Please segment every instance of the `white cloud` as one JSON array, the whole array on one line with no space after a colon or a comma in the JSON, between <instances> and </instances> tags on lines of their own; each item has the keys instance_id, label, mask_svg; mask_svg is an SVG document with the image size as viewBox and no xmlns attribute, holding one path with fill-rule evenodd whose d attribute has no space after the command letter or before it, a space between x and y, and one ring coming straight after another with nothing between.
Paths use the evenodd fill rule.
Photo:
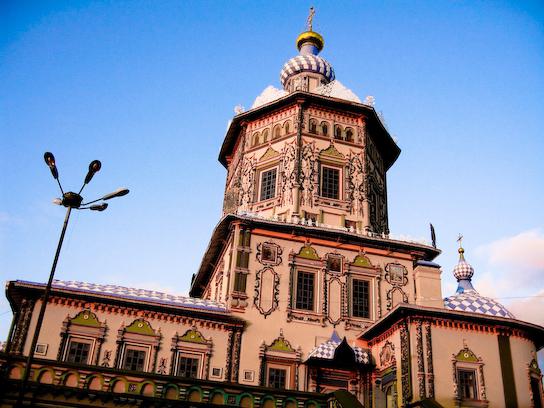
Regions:
<instances>
[{"instance_id":1,"label":"white cloud","mask_svg":"<svg viewBox=\"0 0 544 408\"><path fill-rule=\"evenodd\" d=\"M531 297L520 299L512 299L508 301L507 306L517 319L544 326L544 290L542 290Z\"/></svg>"},{"instance_id":2,"label":"white cloud","mask_svg":"<svg viewBox=\"0 0 544 408\"><path fill-rule=\"evenodd\" d=\"M534 292L544 288L544 232L539 228L519 233L514 236L501 239L476 248L476 254L485 260L485 267L482 280L488 280L488 287L499 295L503 295L506 291L514 289L518 290L530 290ZM508 285L503 284L508 281Z\"/></svg>"}]
</instances>

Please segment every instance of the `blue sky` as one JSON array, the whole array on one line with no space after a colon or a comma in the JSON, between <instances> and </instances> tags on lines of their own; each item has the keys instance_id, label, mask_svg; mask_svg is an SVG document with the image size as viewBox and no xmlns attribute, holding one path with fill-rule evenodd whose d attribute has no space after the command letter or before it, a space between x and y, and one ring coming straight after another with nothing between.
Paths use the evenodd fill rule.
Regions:
<instances>
[{"instance_id":1,"label":"blue sky","mask_svg":"<svg viewBox=\"0 0 544 408\"><path fill-rule=\"evenodd\" d=\"M75 212L71 221L57 270L57 278L117 284L186 293L221 211L225 172L216 157L235 104L250 107L255 97L269 84L279 87L279 72L283 63L296 54L294 39L305 27L309 3L257 1L206 2L186 1L5 1L0 4L0 256L0 278L46 281L65 212L50 202L59 192L42 158L45 151L54 151L65 189L78 189L91 159L100 159L104 166L84 192L89 200L123 185L131 189L130 195L113 201L105 213ZM497 297L520 317L544 324L544 249L543 190L544 110L544 4L540 2L498 1L461 1L315 2L314 29L325 37L324 57L333 65L338 79L362 98L373 95L391 133L396 137L403 153L388 174L390 226L393 233L428 238L428 222L434 223L442 254L437 260L443 267L443 291L446 296L456 289L451 271L457 260L457 234L463 232L467 258L476 269L475 286L483 294ZM0 333L6 334L11 317L8 302L0 299Z\"/></svg>"}]
</instances>

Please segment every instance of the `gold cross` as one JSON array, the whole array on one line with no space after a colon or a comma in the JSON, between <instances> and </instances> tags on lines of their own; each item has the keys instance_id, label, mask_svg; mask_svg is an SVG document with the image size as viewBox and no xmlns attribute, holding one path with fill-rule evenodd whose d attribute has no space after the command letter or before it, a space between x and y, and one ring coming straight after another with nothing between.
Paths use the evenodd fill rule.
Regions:
<instances>
[{"instance_id":1,"label":"gold cross","mask_svg":"<svg viewBox=\"0 0 544 408\"><path fill-rule=\"evenodd\" d=\"M311 6L309 11L309 15L307 19L307 25L308 31L312 31L312 26L313 18L315 14L315 11L313 6Z\"/></svg>"},{"instance_id":2,"label":"gold cross","mask_svg":"<svg viewBox=\"0 0 544 408\"><path fill-rule=\"evenodd\" d=\"M459 247L462 247L462 243L463 235L459 233L457 241L459 243Z\"/></svg>"}]
</instances>

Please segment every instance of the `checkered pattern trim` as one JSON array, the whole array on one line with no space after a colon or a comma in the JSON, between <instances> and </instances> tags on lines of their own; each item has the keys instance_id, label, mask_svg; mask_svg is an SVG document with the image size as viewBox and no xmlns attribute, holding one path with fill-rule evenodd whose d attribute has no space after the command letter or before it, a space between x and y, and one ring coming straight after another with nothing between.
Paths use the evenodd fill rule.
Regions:
<instances>
[{"instance_id":1,"label":"checkered pattern trim","mask_svg":"<svg viewBox=\"0 0 544 408\"><path fill-rule=\"evenodd\" d=\"M493 316L509 318L515 319L515 316L508 311L505 307L494 300L493 299L481 296L477 291L471 291L453 295L444 299L444 304L445 308L450 310L470 312L479 313Z\"/></svg>"},{"instance_id":2,"label":"checkered pattern trim","mask_svg":"<svg viewBox=\"0 0 544 408\"><path fill-rule=\"evenodd\" d=\"M471 279L474 273L474 270L472 266L466 262L464 261L460 261L455 267L453 271L453 273L454 277L458 280L467 279Z\"/></svg>"},{"instance_id":3,"label":"checkered pattern trim","mask_svg":"<svg viewBox=\"0 0 544 408\"><path fill-rule=\"evenodd\" d=\"M333 81L335 77L334 71L329 62L322 58L322 57L310 54L299 55L292 58L285 63L280 73L280 81L284 87L290 77L301 72L312 72L322 74L327 78L329 82Z\"/></svg>"},{"instance_id":4,"label":"checkered pattern trim","mask_svg":"<svg viewBox=\"0 0 544 408\"><path fill-rule=\"evenodd\" d=\"M314 358L332 360L337 347L339 346L340 342L335 342L330 340L323 343L316 347L309 353L308 358ZM354 345L353 349L355 354L356 360L358 363L369 364L370 362L369 352L368 351Z\"/></svg>"},{"instance_id":5,"label":"checkered pattern trim","mask_svg":"<svg viewBox=\"0 0 544 408\"><path fill-rule=\"evenodd\" d=\"M225 305L221 303L213 301L195 298L169 294L152 290L138 289L114 285L107 285L73 281L54 280L52 286L55 289L63 289L67 290L114 297L119 298L180 307L187 308L221 312L227 312ZM46 287L46 284L31 282L19 281L18 282Z\"/></svg>"}]
</instances>

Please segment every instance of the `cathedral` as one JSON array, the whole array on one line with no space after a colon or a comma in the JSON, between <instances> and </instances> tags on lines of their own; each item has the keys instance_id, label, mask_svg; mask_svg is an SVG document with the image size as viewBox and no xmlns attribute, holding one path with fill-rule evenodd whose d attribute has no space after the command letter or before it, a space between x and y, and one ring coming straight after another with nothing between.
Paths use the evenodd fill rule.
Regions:
<instances>
[{"instance_id":1,"label":"cathedral","mask_svg":"<svg viewBox=\"0 0 544 408\"><path fill-rule=\"evenodd\" d=\"M326 41L312 29L312 13L306 30L295 41L299 53L284 64L280 73L281 89L267 86L249 110L238 109L228 128L217 159L226 169L223 214L213 232L199 268L193 276L189 297L114 285L54 280L31 365L26 364L46 284L19 280L7 282L6 294L14 314L6 348L0 354L0 406L71 407L212 407L217 406L279 408L371 407L496 407L543 408L542 374L535 355L544 345L544 327L519 320L497 301L480 295L470 282L474 272L460 240L458 264L447 267L459 282L455 293L442 294L440 266L433 261L441 252L434 243L411 241L391 236L388 223L387 173L401 152L374 108L371 96L363 101L335 77L333 66L320 55ZM22 380L27 370L29 381Z\"/></svg>"}]
</instances>

